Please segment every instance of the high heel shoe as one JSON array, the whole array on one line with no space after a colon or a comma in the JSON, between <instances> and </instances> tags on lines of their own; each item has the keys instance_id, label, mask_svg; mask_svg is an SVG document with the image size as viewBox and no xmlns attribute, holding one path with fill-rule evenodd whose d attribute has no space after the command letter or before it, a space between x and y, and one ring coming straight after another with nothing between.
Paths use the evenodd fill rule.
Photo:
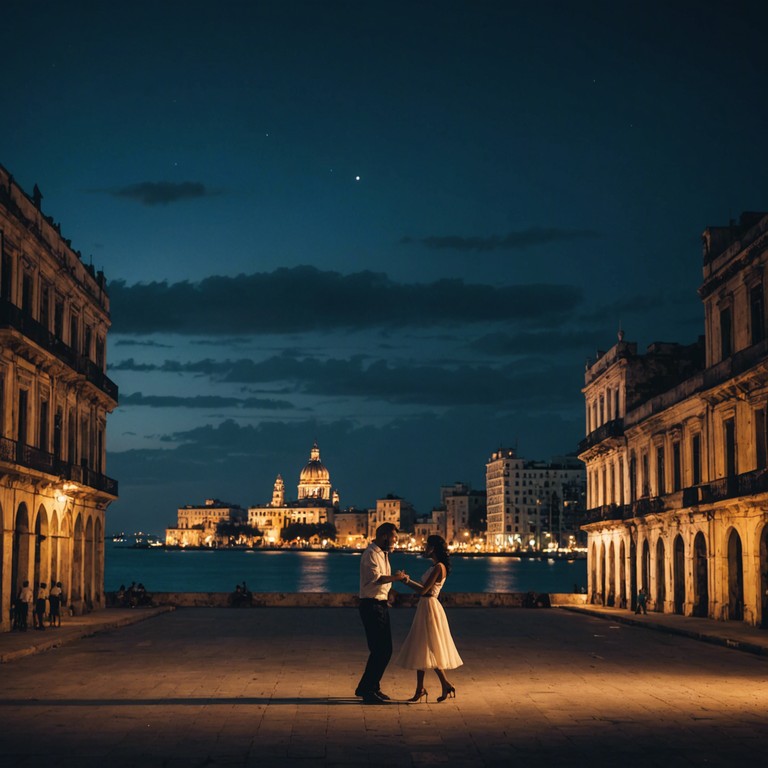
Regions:
<instances>
[{"instance_id":1,"label":"high heel shoe","mask_svg":"<svg viewBox=\"0 0 768 768\"><path fill-rule=\"evenodd\" d=\"M437 702L441 702L449 698L455 698L456 694L454 686L450 685L443 689L442 695L437 698Z\"/></svg>"},{"instance_id":2,"label":"high heel shoe","mask_svg":"<svg viewBox=\"0 0 768 768\"><path fill-rule=\"evenodd\" d=\"M416 692L413 697L412 697L406 701L415 703L420 701L423 697L425 700L425 702L428 702L428 693L426 689L422 687L418 690Z\"/></svg>"}]
</instances>

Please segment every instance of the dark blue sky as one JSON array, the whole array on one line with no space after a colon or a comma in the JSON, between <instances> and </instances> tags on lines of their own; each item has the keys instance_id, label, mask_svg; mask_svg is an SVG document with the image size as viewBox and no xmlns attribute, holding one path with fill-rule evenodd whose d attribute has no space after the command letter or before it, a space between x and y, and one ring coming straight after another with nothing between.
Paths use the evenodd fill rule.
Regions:
<instances>
[{"instance_id":1,"label":"dark blue sky","mask_svg":"<svg viewBox=\"0 0 768 768\"><path fill-rule=\"evenodd\" d=\"M316 438L344 504L368 505L387 491L406 496L426 513L443 484L463 479L483 488L485 459L499 445L515 445L529 459L571 452L583 433L582 377L585 357L613 344L619 323L642 347L655 340L692 342L704 327L699 299L701 230L750 210L768 210L766 3L283 2L52 3L15 5L3 13L5 74L0 160L28 191L40 184L44 211L62 223L62 233L111 280L113 326L109 350L110 374L121 386L121 408L110 418L108 472L121 482L121 499L110 508L108 528L162 530L179 505L217 496L246 505L269 500L274 476L281 471L290 492Z\"/></svg>"}]
</instances>

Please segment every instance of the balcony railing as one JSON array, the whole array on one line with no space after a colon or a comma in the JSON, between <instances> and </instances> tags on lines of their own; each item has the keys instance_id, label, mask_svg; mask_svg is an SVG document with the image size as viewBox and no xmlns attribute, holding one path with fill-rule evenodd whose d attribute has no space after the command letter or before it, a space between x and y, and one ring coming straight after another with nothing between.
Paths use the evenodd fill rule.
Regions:
<instances>
[{"instance_id":1,"label":"balcony railing","mask_svg":"<svg viewBox=\"0 0 768 768\"><path fill-rule=\"evenodd\" d=\"M623 418L617 418L603 424L591 433L578 444L578 452L581 453L609 438L623 436L624 432Z\"/></svg>"},{"instance_id":2,"label":"balcony railing","mask_svg":"<svg viewBox=\"0 0 768 768\"><path fill-rule=\"evenodd\" d=\"M760 469L720 479L696 486L690 487L683 490L683 507L690 507L728 499L768 492L768 470Z\"/></svg>"},{"instance_id":3,"label":"balcony railing","mask_svg":"<svg viewBox=\"0 0 768 768\"><path fill-rule=\"evenodd\" d=\"M5 327L20 331L26 337L84 376L89 381L117 402L118 396L118 386L106 376L97 365L88 358L77 354L74 350L32 317L6 299L0 298L0 328Z\"/></svg>"},{"instance_id":4,"label":"balcony railing","mask_svg":"<svg viewBox=\"0 0 768 768\"><path fill-rule=\"evenodd\" d=\"M87 467L73 464L64 461L54 455L37 448L1 436L0 441L0 460L45 473L116 496L118 495L118 482Z\"/></svg>"}]
</instances>

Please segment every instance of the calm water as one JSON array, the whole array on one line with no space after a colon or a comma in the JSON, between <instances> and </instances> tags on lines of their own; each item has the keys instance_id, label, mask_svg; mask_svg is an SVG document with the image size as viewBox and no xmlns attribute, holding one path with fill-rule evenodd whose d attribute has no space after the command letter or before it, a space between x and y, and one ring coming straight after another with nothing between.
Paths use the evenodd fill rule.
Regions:
<instances>
[{"instance_id":1,"label":"calm water","mask_svg":"<svg viewBox=\"0 0 768 768\"><path fill-rule=\"evenodd\" d=\"M360 554L354 553L293 551L191 550L135 549L105 542L105 589L112 592L122 584L141 581L150 592L229 592L243 579L253 592L358 592ZM457 557L452 558L452 570L444 591L463 592L572 592L575 585L586 587L586 560L566 561L523 559L507 557ZM417 555L396 552L390 557L393 570L401 568L414 578L419 578L428 567L428 561Z\"/></svg>"}]
</instances>

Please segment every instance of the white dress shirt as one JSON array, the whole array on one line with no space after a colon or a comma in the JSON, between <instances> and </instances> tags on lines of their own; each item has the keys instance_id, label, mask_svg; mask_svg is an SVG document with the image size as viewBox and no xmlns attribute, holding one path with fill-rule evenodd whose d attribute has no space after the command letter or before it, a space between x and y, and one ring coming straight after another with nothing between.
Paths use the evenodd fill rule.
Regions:
<instances>
[{"instance_id":1,"label":"white dress shirt","mask_svg":"<svg viewBox=\"0 0 768 768\"><path fill-rule=\"evenodd\" d=\"M380 584L376 582L381 575L391 575L391 571L388 556L377 544L371 542L362 555L360 566L360 586L359 597L380 600L387 600L391 586L390 582Z\"/></svg>"}]
</instances>

